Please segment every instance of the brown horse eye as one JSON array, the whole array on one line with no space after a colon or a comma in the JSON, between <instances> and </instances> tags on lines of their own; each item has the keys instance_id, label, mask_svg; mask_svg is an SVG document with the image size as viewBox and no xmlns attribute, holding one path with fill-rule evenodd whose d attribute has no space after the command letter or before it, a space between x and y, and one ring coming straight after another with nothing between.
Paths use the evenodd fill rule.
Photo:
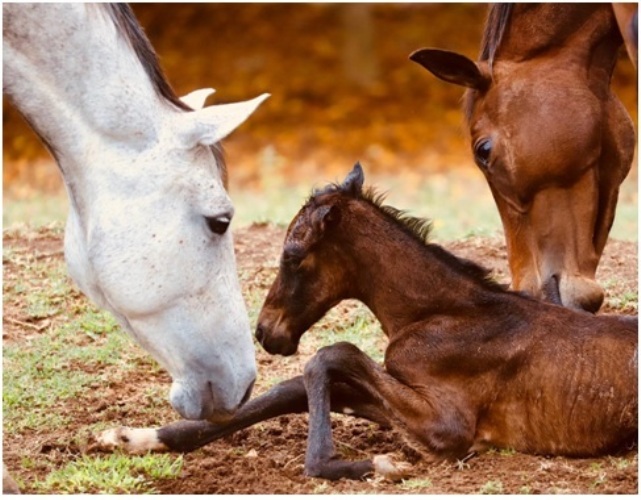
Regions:
<instances>
[{"instance_id":1,"label":"brown horse eye","mask_svg":"<svg viewBox=\"0 0 641 500\"><path fill-rule=\"evenodd\" d=\"M489 139L483 139L476 143L474 150L475 160L478 166L485 169L489 166L491 153L492 149L492 141Z\"/></svg>"},{"instance_id":2,"label":"brown horse eye","mask_svg":"<svg viewBox=\"0 0 641 500\"><path fill-rule=\"evenodd\" d=\"M224 216L210 217L204 216L208 227L214 234L223 235L227 230L229 226L231 221L231 217L227 215L222 215Z\"/></svg>"}]
</instances>

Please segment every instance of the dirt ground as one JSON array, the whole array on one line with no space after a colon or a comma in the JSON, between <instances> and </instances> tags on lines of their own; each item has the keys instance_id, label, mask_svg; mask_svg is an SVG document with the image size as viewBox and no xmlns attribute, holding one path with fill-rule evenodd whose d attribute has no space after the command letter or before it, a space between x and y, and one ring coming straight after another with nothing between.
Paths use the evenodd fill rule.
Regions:
<instances>
[{"instance_id":1,"label":"dirt ground","mask_svg":"<svg viewBox=\"0 0 641 500\"><path fill-rule=\"evenodd\" d=\"M588 459L530 456L507 450L492 451L462 464L429 465L418 462L416 456L395 432L385 431L373 424L346 417L334 418L334 436L338 451L346 458L361 459L382 453L392 453L413 464L414 478L398 485L376 480L331 482L303 477L303 467L307 428L306 415L281 417L258 425L184 456L184 464L179 478L154 481L154 488L163 493L280 493L624 493L638 493L638 466L637 449L623 451L620 455ZM141 365L124 379L117 379L105 386L97 384L71 404L67 402L54 409L70 417L72 423L54 432L24 431L19 435L4 435L4 458L10 470L20 477L29 493L29 483L64 465L86 451L86 436L77 436L77 429L98 422L106 422L110 425L155 426L174 421L177 417L166 402L151 411L145 404L146 388L154 384L168 385L169 376ZM255 225L235 232L238 265L246 297L258 290L267 290L275 271L285 230L269 225ZM598 280L606 285L608 297L603 312L636 313L636 302L622 302L611 298L637 292L637 243L609 241L600 267ZM471 258L493 270L498 280L504 282L508 280L505 245L501 239L470 238L443 245L461 256ZM30 253L45 261L59 261L63 258L61 235L42 230L27 237L19 233L4 234L4 247L15 253ZM257 357L261 381L257 393L264 391L268 379L282 379L302 372L305 361L314 353L311 346L303 341L299 354L291 358L273 357L258 349ZM4 343L21 342L27 337L40 334L37 329L21 327L21 310L12 304L4 303ZM3 265L5 285L23 280L22 270L6 260ZM25 458L47 457L46 465L24 468ZM98 372L106 368L92 365L82 369ZM343 306L345 314L349 313L350 304Z\"/></svg>"}]
</instances>

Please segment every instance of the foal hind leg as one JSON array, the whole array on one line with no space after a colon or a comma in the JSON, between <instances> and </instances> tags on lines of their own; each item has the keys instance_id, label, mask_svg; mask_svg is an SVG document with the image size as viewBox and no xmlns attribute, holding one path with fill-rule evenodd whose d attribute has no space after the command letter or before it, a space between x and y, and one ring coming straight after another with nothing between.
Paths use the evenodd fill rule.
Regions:
<instances>
[{"instance_id":1,"label":"foal hind leg","mask_svg":"<svg viewBox=\"0 0 641 500\"><path fill-rule=\"evenodd\" d=\"M437 460L465 454L472 443L473 433L455 411L435 409L435 401L427 401L425 397L393 377L355 346L344 341L331 346L320 349L305 367L304 380L308 398L309 412L309 430L304 472L310 476L335 480L343 477L357 479L373 473L380 473L386 476L393 476L388 469L390 463L375 456L373 460L353 462L336 459L331 431L330 410L332 390L338 381L352 388L352 394L365 396L379 407L379 412L389 415L389 419L402 427L421 442L426 450Z\"/></svg>"},{"instance_id":2,"label":"foal hind leg","mask_svg":"<svg viewBox=\"0 0 641 500\"><path fill-rule=\"evenodd\" d=\"M96 448L109 450L119 448L132 453L144 453L150 451L170 451L188 452L199 448L213 441L255 424L281 415L307 412L307 397L302 376L298 376L275 386L264 394L246 403L228 423L217 424L206 421L179 421L160 428L133 428L123 427L104 431L96 436ZM354 395L352 389L342 384L335 384L331 400L332 411L364 418L389 427L389 421L376 404L362 395Z\"/></svg>"}]
</instances>

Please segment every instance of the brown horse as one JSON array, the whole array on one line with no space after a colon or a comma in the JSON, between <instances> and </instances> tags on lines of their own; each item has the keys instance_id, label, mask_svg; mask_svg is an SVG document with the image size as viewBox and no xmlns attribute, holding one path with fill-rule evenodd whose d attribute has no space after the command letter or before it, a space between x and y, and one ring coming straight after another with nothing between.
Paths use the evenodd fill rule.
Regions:
<instances>
[{"instance_id":1,"label":"brown horse","mask_svg":"<svg viewBox=\"0 0 641 500\"><path fill-rule=\"evenodd\" d=\"M409 57L443 80L467 87L465 109L475 161L485 175L500 213L505 232L513 288L574 308L597 312L603 300L603 290L593 279L614 218L619 189L631 166L635 144L635 135L630 117L610 88L610 80L623 39L611 4L544 4L496 4L490 9L479 62L474 62L462 55L437 49L420 49ZM627 39L637 39L628 32L636 29L636 16L632 9L617 9ZM636 45L631 42L628 49L636 59Z\"/></svg>"},{"instance_id":2,"label":"brown horse","mask_svg":"<svg viewBox=\"0 0 641 500\"><path fill-rule=\"evenodd\" d=\"M637 436L637 319L590 315L521 296L489 280L483 269L425 241L429 223L383 205L371 191L362 192L363 174L358 164L341 185L332 185L314 194L292 221L287 232L279 272L269 292L258 321L257 338L269 353L295 354L301 335L332 307L345 298L358 298L373 311L390 341L382 368L352 344L340 343L319 350L305 368L304 376L285 381L242 407L232 421L224 425L184 421L159 429L120 429L102 434L102 444L120 445L131 451L162 449L188 451L260 421L286 413L310 411L310 427L305 469L307 475L336 479L342 477L358 478L394 465L380 457L355 463L336 459L331 437L330 410L354 415L400 429L431 459L459 459L489 446L510 447L527 453L581 456L602 454L617 449Z\"/></svg>"}]
</instances>

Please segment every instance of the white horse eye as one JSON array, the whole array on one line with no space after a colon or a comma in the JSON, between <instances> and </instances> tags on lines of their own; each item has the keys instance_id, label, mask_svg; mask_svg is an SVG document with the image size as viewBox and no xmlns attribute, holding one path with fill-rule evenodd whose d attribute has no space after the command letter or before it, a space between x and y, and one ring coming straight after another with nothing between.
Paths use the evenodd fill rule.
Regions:
<instances>
[{"instance_id":1,"label":"white horse eye","mask_svg":"<svg viewBox=\"0 0 641 500\"><path fill-rule=\"evenodd\" d=\"M206 216L204 217L208 227L215 234L219 235L223 235L227 230L230 224L231 220L231 216L227 214L224 215L211 217Z\"/></svg>"}]
</instances>

